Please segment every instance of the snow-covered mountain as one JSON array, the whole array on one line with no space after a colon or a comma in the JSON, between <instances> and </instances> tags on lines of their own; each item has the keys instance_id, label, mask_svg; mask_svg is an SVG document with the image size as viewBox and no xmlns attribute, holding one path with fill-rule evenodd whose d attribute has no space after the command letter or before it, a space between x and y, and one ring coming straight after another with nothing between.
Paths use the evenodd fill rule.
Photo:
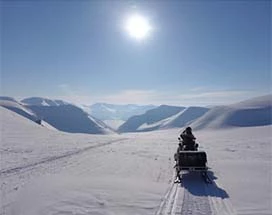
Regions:
<instances>
[{"instance_id":1,"label":"snow-covered mountain","mask_svg":"<svg viewBox=\"0 0 272 215\"><path fill-rule=\"evenodd\" d=\"M272 95L268 95L264 96L258 97L237 103L226 106L220 106L212 108L212 109L189 125L195 129L212 128L218 128L231 127L235 126L242 127L256 126L271 125L272 123Z\"/></svg>"},{"instance_id":2,"label":"snow-covered mountain","mask_svg":"<svg viewBox=\"0 0 272 215\"><path fill-rule=\"evenodd\" d=\"M267 95L224 106L219 106L211 108L197 107L181 107L162 105L155 108L151 105L142 106L138 105L118 105L98 103L91 106L79 107L61 100L53 100L44 98L34 97L25 99L19 102L12 98L8 97L0 97L0 105L17 113L36 123L41 124L47 127L53 127L59 130L67 132L78 133L104 134L112 131L113 126L118 132L132 132L149 131L161 129L176 128L182 127L190 125L194 129L212 128L255 126L270 125L272 120L272 95ZM122 121L129 117L128 121Z\"/></svg>"},{"instance_id":3,"label":"snow-covered mountain","mask_svg":"<svg viewBox=\"0 0 272 215\"><path fill-rule=\"evenodd\" d=\"M90 106L83 106L84 110L86 111L93 116L101 120L121 120L125 121L132 116L142 114L151 109L155 108L157 106L151 105L138 105L134 104L122 105L111 104L103 103L97 103Z\"/></svg>"},{"instance_id":4,"label":"snow-covered mountain","mask_svg":"<svg viewBox=\"0 0 272 215\"><path fill-rule=\"evenodd\" d=\"M185 109L185 107L170 106L166 105L162 105L158 107L150 110L149 110L145 113L141 115L133 116L127 120L124 124L121 125L118 129L119 132L127 132L148 131L155 130L159 128L160 128L161 124L163 124L165 120L172 116L177 114L181 111Z\"/></svg>"},{"instance_id":5,"label":"snow-covered mountain","mask_svg":"<svg viewBox=\"0 0 272 215\"><path fill-rule=\"evenodd\" d=\"M37 97L30 97L32 98L27 98L22 100L21 102L28 105L41 106L54 106L66 105L70 104L66 102L61 100L54 100L45 98Z\"/></svg>"},{"instance_id":6,"label":"snow-covered mountain","mask_svg":"<svg viewBox=\"0 0 272 215\"><path fill-rule=\"evenodd\" d=\"M175 128L184 127L184 126L205 114L209 109L204 107L190 107L186 108L177 114L169 118L168 118L167 122L161 125L160 128Z\"/></svg>"},{"instance_id":7,"label":"snow-covered mountain","mask_svg":"<svg viewBox=\"0 0 272 215\"><path fill-rule=\"evenodd\" d=\"M26 118L28 122L29 120L44 127L54 130L56 130L56 129L46 122L41 120L41 118L35 113L30 109L24 106L24 105L13 98L9 97L5 97L3 96L1 97L0 98L0 106L10 110L16 114L20 115L25 118Z\"/></svg>"},{"instance_id":8,"label":"snow-covered mountain","mask_svg":"<svg viewBox=\"0 0 272 215\"><path fill-rule=\"evenodd\" d=\"M38 122L39 118L38 117L34 112L29 109L25 107L19 102L14 99L15 98L1 96L0 99L0 106L4 107L17 113L18 114L23 116L32 121L37 122Z\"/></svg>"},{"instance_id":9,"label":"snow-covered mountain","mask_svg":"<svg viewBox=\"0 0 272 215\"><path fill-rule=\"evenodd\" d=\"M22 100L24 104L43 120L47 122L51 125L59 130L72 133L80 133L99 134L103 134L108 133L112 131L106 124L92 116L80 108L72 104L59 100L53 100L34 97L36 98L29 98Z\"/></svg>"}]
</instances>

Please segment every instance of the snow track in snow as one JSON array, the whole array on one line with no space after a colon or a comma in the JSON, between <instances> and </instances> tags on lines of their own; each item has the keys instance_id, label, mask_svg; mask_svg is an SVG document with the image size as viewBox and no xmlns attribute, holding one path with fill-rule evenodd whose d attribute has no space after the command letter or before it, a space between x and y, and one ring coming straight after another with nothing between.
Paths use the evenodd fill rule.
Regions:
<instances>
[{"instance_id":1,"label":"snow track in snow","mask_svg":"<svg viewBox=\"0 0 272 215\"><path fill-rule=\"evenodd\" d=\"M211 208L211 210L214 212L211 214L230 215L236 215L237 213L232 204L227 193L221 188L220 189L219 185L214 182L212 184L205 186L206 193L207 193L210 195L208 196Z\"/></svg>"},{"instance_id":2,"label":"snow track in snow","mask_svg":"<svg viewBox=\"0 0 272 215\"><path fill-rule=\"evenodd\" d=\"M181 204L178 203L183 202L183 191L179 183L174 183L173 181L175 180L173 180L169 182L171 186L170 186L167 191L163 198L158 210L157 209L156 215L170 215L175 214L179 211L181 210Z\"/></svg>"},{"instance_id":3,"label":"snow track in snow","mask_svg":"<svg viewBox=\"0 0 272 215\"><path fill-rule=\"evenodd\" d=\"M89 146L84 148L69 152L66 152L65 154L49 157L46 158L36 162L20 166L8 169L1 170L0 172L0 176L4 175L5 174L10 174L15 173L19 171L22 171L27 169L32 168L41 164L47 163L72 156L78 154L85 152L92 149L101 147L112 144L113 143L121 141L127 139L125 138L121 138L123 139L119 139L107 142L100 144Z\"/></svg>"},{"instance_id":4,"label":"snow track in snow","mask_svg":"<svg viewBox=\"0 0 272 215\"><path fill-rule=\"evenodd\" d=\"M158 210L156 215L235 215L236 213L232 205L226 192L215 183L208 184L202 179L200 174L196 172L192 173L187 173L183 174L182 184L178 184L172 183L164 197Z\"/></svg>"},{"instance_id":5,"label":"snow track in snow","mask_svg":"<svg viewBox=\"0 0 272 215\"><path fill-rule=\"evenodd\" d=\"M184 196L182 204L182 208L179 214L182 215L207 215L212 214L211 207L209 201L207 190L205 188L206 184L202 179L200 174L196 172L197 173L193 173L185 174L183 176Z\"/></svg>"}]
</instances>

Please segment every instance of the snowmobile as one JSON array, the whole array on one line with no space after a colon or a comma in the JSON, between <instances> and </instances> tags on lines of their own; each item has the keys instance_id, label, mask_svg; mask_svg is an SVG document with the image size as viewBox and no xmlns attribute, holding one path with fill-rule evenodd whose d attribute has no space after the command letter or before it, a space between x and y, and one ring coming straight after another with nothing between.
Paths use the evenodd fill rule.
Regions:
<instances>
[{"instance_id":1,"label":"snowmobile","mask_svg":"<svg viewBox=\"0 0 272 215\"><path fill-rule=\"evenodd\" d=\"M179 146L174 156L176 164L175 163L176 175L177 176L175 182L181 182L182 180L182 172L186 171L189 172L200 172L203 178L207 183L211 183L211 181L207 173L208 169L207 164L207 156L205 151L198 151L198 144L193 141L189 144L184 142L181 138L178 138L179 142Z\"/></svg>"}]
</instances>

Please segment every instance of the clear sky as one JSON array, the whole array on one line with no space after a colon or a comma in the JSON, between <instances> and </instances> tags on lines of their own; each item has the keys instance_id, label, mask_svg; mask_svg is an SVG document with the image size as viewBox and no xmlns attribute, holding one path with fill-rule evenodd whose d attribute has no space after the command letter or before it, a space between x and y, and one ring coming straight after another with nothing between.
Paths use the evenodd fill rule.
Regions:
<instances>
[{"instance_id":1,"label":"clear sky","mask_svg":"<svg viewBox=\"0 0 272 215\"><path fill-rule=\"evenodd\" d=\"M97 102L149 104L202 105L231 103L256 96L271 93L271 1L267 0L234 1L228 0L224 1L200 0L138 1L74 0L25 1L1 1L1 94L17 98L36 96L58 99L79 103L90 104ZM135 13L139 14L147 19L151 27L149 34L145 39L137 40L129 35L125 28L126 21L130 15Z\"/></svg>"}]
</instances>

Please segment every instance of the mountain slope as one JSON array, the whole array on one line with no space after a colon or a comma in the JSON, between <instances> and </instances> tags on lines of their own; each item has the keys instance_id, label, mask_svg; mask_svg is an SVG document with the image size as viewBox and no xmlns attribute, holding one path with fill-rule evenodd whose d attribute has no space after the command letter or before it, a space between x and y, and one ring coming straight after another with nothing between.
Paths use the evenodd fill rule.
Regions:
<instances>
[{"instance_id":1,"label":"mountain slope","mask_svg":"<svg viewBox=\"0 0 272 215\"><path fill-rule=\"evenodd\" d=\"M0 97L0 106L1 106L12 111L21 116L27 119L27 121L29 120L35 123L36 124L42 125L42 126L52 130L56 130L56 129L46 122L41 120L41 118L30 109L26 107L22 104L14 99L15 98L7 97Z\"/></svg>"},{"instance_id":2,"label":"mountain slope","mask_svg":"<svg viewBox=\"0 0 272 215\"><path fill-rule=\"evenodd\" d=\"M9 97L0 97L0 106L4 107L26 118L34 122L38 122L39 120L38 116L32 111L29 109L25 107L20 103L13 98Z\"/></svg>"},{"instance_id":3,"label":"mountain slope","mask_svg":"<svg viewBox=\"0 0 272 215\"><path fill-rule=\"evenodd\" d=\"M270 125L272 124L272 95L268 95L266 96L258 97L230 105L226 106L219 106L213 108L204 115L189 125L195 129L212 128L220 128L237 126L244 127Z\"/></svg>"},{"instance_id":4,"label":"mountain slope","mask_svg":"<svg viewBox=\"0 0 272 215\"><path fill-rule=\"evenodd\" d=\"M112 133L113 131L102 122L93 117L78 107L60 100L52 100L40 98L30 98L22 100L27 106L30 109L34 112L41 118L48 123L59 130L72 133L82 133L97 134L101 134Z\"/></svg>"},{"instance_id":5,"label":"mountain slope","mask_svg":"<svg viewBox=\"0 0 272 215\"><path fill-rule=\"evenodd\" d=\"M178 128L183 127L194 120L206 113L209 109L208 108L198 107L188 107L173 115L169 117L153 123L148 124L146 123L143 124L136 130L141 131L147 131L161 129Z\"/></svg>"},{"instance_id":6,"label":"mountain slope","mask_svg":"<svg viewBox=\"0 0 272 215\"><path fill-rule=\"evenodd\" d=\"M166 124L161 127L163 128L167 128L182 127L189 123L205 114L209 109L208 108L200 107L189 107L183 110L172 119Z\"/></svg>"},{"instance_id":7,"label":"mountain slope","mask_svg":"<svg viewBox=\"0 0 272 215\"><path fill-rule=\"evenodd\" d=\"M29 98L23 99L21 102L28 105L41 106L57 106L70 104L61 100L54 100L45 98L37 97L31 97Z\"/></svg>"},{"instance_id":8,"label":"mountain slope","mask_svg":"<svg viewBox=\"0 0 272 215\"><path fill-rule=\"evenodd\" d=\"M160 124L149 127L144 126L146 127L140 128L140 127L146 124L147 125L155 124L155 123L168 118L178 113L185 108L183 107L170 106L164 105L162 105L154 109L150 110L143 114L142 115L134 116L130 118L122 125L118 128L119 133L120 132L129 132L144 131L148 131L158 129L160 126Z\"/></svg>"}]
</instances>

